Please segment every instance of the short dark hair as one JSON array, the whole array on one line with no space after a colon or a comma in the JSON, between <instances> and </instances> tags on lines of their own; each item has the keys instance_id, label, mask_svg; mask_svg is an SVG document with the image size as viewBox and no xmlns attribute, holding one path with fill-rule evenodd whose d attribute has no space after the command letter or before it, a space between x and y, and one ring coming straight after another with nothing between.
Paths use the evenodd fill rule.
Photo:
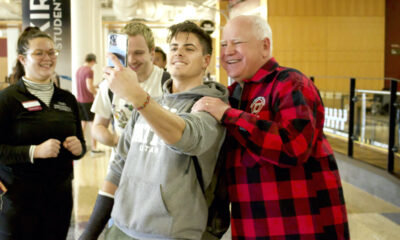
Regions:
<instances>
[{"instance_id":1,"label":"short dark hair","mask_svg":"<svg viewBox=\"0 0 400 240\"><path fill-rule=\"evenodd\" d=\"M93 61L96 62L96 55L92 53L88 53L90 54L87 54L85 58L85 62L87 62L88 63Z\"/></svg>"},{"instance_id":2,"label":"short dark hair","mask_svg":"<svg viewBox=\"0 0 400 240\"><path fill-rule=\"evenodd\" d=\"M165 53L160 47L156 46L155 48L155 52L157 52L161 54L162 56L162 58L165 62L166 60L166 54Z\"/></svg>"},{"instance_id":3,"label":"short dark hair","mask_svg":"<svg viewBox=\"0 0 400 240\"><path fill-rule=\"evenodd\" d=\"M198 38L202 46L203 50L203 55L210 54L211 56L212 52L212 42L211 38L203 29L193 22L187 20L183 22L173 25L169 27L169 34L167 40L168 43L170 43L172 39L178 35L180 33L191 33L195 34Z\"/></svg>"}]
</instances>

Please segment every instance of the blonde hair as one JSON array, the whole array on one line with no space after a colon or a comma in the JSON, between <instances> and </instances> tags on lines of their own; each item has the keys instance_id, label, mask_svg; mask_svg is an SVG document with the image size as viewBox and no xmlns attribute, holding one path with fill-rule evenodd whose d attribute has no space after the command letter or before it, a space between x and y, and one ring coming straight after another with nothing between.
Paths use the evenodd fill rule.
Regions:
<instances>
[{"instance_id":1,"label":"blonde hair","mask_svg":"<svg viewBox=\"0 0 400 240\"><path fill-rule=\"evenodd\" d=\"M123 28L121 32L130 36L142 35L144 38L149 49L149 51L151 51L155 48L155 44L154 37L152 30L146 25L140 22L134 21L129 22L131 23L126 24Z\"/></svg>"}]
</instances>

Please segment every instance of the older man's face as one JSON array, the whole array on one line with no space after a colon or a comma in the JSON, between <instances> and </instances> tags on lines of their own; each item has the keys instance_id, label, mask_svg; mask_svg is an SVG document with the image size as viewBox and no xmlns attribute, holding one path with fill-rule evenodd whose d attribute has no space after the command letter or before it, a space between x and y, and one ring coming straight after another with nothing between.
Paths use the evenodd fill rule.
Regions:
<instances>
[{"instance_id":1,"label":"older man's face","mask_svg":"<svg viewBox=\"0 0 400 240\"><path fill-rule=\"evenodd\" d=\"M263 40L258 40L253 32L246 19L240 18L234 18L224 27L221 43L221 50L220 54L221 58L221 64L231 78L239 82L243 82L243 80L251 78L258 70L269 58L265 58L265 52L270 50L265 50L265 45Z\"/></svg>"}]
</instances>

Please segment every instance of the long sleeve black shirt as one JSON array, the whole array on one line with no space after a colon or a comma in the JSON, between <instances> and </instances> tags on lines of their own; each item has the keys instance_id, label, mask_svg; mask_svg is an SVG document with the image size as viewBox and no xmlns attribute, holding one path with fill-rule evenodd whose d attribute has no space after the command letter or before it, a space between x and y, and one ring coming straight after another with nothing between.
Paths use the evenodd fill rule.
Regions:
<instances>
[{"instance_id":1,"label":"long sleeve black shirt","mask_svg":"<svg viewBox=\"0 0 400 240\"><path fill-rule=\"evenodd\" d=\"M29 177L68 176L73 172L72 160L81 158L86 153L86 148L80 121L78 106L75 97L69 92L55 87L51 102L48 106L27 90L22 80L0 92L0 169L22 177ZM33 164L30 162L29 151L31 145L38 145L51 138L58 139L62 144L68 136L76 136L82 143L83 150L81 156L75 156L61 145L60 154L55 158L39 159L35 159Z\"/></svg>"}]
</instances>

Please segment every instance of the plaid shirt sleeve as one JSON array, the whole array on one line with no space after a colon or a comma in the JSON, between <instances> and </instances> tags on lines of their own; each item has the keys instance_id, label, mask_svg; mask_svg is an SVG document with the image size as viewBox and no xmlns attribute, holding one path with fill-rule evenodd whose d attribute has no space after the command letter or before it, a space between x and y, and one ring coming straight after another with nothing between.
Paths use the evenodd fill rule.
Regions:
<instances>
[{"instance_id":1,"label":"plaid shirt sleeve","mask_svg":"<svg viewBox=\"0 0 400 240\"><path fill-rule=\"evenodd\" d=\"M283 71L275 77L269 87L262 85L256 92L266 98L267 103L257 115L253 114L248 110L245 111L231 108L226 111L223 117L222 122L237 141L250 152L252 158L260 164L267 162L282 167L288 167L300 165L307 161L316 142L320 126L317 127L317 111L321 111L323 116L323 109L316 107L321 105L318 93L315 88L311 86L311 81L297 71Z\"/></svg>"}]
</instances>

